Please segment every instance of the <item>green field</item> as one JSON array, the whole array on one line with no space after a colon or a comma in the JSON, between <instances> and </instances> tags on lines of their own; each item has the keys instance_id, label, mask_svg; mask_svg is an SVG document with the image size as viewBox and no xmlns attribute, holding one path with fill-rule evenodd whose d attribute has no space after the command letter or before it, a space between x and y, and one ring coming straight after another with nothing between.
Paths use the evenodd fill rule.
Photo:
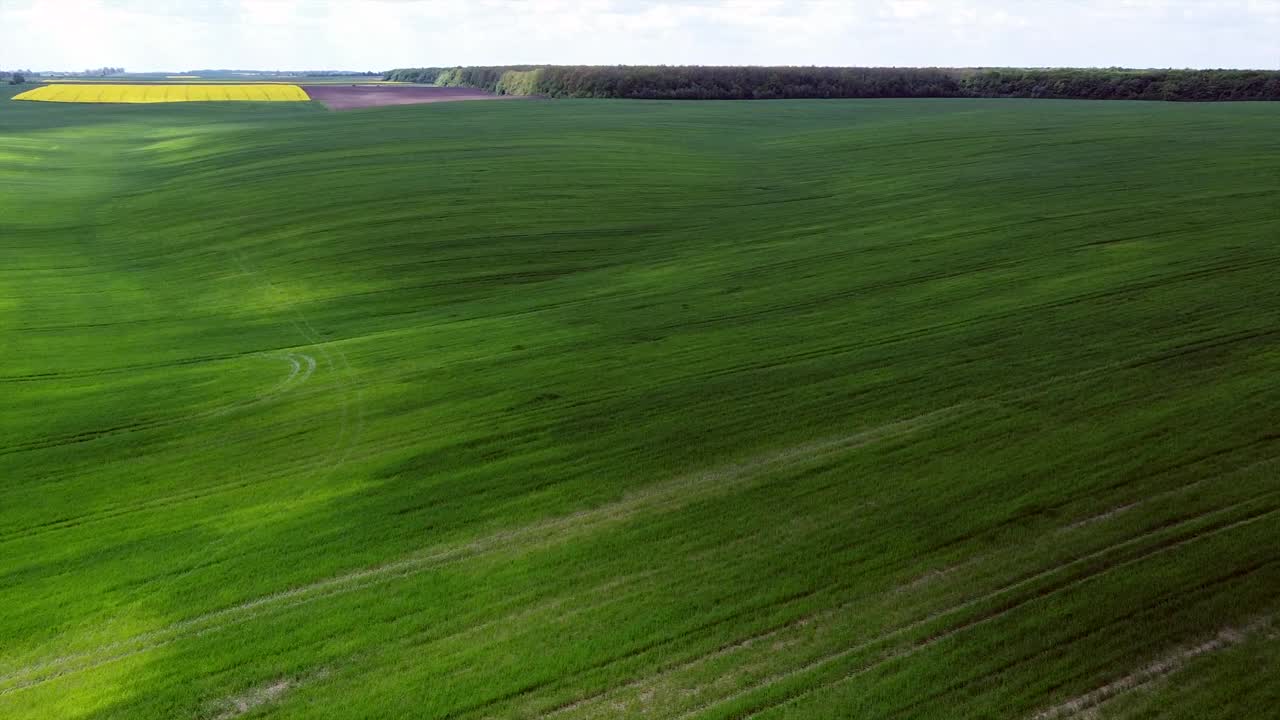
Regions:
<instances>
[{"instance_id":1,"label":"green field","mask_svg":"<svg viewBox=\"0 0 1280 720\"><path fill-rule=\"evenodd\" d=\"M1280 701L1280 386L1280 105L977 100L451 103L331 113L312 103L81 106L0 102L0 672L0 718L62 718L826 718L1265 717Z\"/></svg>"}]
</instances>

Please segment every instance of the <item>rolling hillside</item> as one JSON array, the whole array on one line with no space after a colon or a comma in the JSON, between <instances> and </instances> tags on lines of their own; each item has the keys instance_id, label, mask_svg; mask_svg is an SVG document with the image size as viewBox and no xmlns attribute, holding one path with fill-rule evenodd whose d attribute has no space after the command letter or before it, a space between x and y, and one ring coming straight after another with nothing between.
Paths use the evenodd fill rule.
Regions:
<instances>
[{"instance_id":1,"label":"rolling hillside","mask_svg":"<svg viewBox=\"0 0 1280 720\"><path fill-rule=\"evenodd\" d=\"M1280 325L1280 105L974 100L455 103L329 113L311 103L84 106L0 101L0 394L0 718L336 718L978 718L1263 716L1280 698L1280 545Z\"/></svg>"}]
</instances>

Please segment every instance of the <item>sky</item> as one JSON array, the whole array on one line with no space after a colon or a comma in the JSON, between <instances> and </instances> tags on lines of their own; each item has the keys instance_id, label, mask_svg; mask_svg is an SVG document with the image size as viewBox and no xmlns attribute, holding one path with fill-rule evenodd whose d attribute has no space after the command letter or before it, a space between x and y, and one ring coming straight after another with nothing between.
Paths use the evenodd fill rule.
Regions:
<instances>
[{"instance_id":1,"label":"sky","mask_svg":"<svg viewBox=\"0 0 1280 720\"><path fill-rule=\"evenodd\" d=\"M380 71L394 67L518 64L719 64L723 65L1205 67L1280 69L1280 0L0 0L0 69L71 70L113 65L132 71L175 71L211 68L279 70L332 69Z\"/></svg>"}]
</instances>

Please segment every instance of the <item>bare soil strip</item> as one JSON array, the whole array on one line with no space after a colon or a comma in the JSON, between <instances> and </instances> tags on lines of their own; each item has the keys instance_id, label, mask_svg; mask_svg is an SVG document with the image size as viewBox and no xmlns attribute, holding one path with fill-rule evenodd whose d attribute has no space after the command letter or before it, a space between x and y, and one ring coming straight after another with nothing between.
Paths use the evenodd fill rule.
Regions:
<instances>
[{"instance_id":1,"label":"bare soil strip","mask_svg":"<svg viewBox=\"0 0 1280 720\"><path fill-rule=\"evenodd\" d=\"M281 696L292 687L293 683L286 679L241 694L227 700L227 709L216 716L215 720L229 720L242 715L260 706L273 702Z\"/></svg>"},{"instance_id":2,"label":"bare soil strip","mask_svg":"<svg viewBox=\"0 0 1280 720\"><path fill-rule=\"evenodd\" d=\"M1182 668L1187 662L1196 657L1242 643L1251 636L1270 628L1271 621L1270 617L1257 619L1242 628L1224 627L1214 637L1195 645L1178 649L1129 674L1092 691L1046 709L1033 716L1033 720L1049 720L1060 717L1074 717L1099 706L1122 694L1135 690Z\"/></svg>"},{"instance_id":3,"label":"bare soil strip","mask_svg":"<svg viewBox=\"0 0 1280 720\"><path fill-rule=\"evenodd\" d=\"M263 706L276 702L286 693L301 686L328 677L329 671L326 667L303 676L284 677L271 682L223 699L213 704L208 711L218 713L212 716L214 720L231 720L251 712ZM204 713L199 717L207 717Z\"/></svg>"}]
</instances>

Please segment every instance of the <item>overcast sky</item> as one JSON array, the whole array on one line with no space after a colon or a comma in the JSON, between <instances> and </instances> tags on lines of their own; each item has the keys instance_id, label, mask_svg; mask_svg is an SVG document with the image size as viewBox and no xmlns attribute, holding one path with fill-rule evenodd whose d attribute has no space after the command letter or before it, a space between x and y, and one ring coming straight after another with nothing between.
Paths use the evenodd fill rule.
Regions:
<instances>
[{"instance_id":1,"label":"overcast sky","mask_svg":"<svg viewBox=\"0 0 1280 720\"><path fill-rule=\"evenodd\" d=\"M533 63L580 64L741 64L955 66L1087 66L1280 68L1280 0L0 0L0 68L72 70L109 65L136 71L210 68L383 70L391 67Z\"/></svg>"}]
</instances>

